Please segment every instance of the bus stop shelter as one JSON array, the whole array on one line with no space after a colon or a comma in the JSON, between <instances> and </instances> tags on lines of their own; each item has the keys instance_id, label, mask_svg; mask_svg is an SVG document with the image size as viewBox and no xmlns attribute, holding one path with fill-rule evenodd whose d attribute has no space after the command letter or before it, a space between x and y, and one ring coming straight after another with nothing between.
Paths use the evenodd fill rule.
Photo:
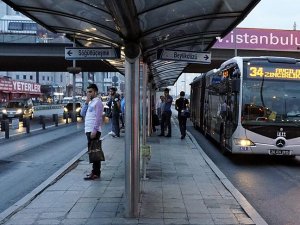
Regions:
<instances>
[{"instance_id":1,"label":"bus stop shelter","mask_svg":"<svg viewBox=\"0 0 300 225\"><path fill-rule=\"evenodd\" d=\"M126 177L125 185L127 216L136 217L139 195L140 168L139 164L140 132L140 127L143 127L143 143L146 135L146 106L150 107L150 103L146 101L153 90L173 85L184 70L191 63L188 56L191 52L206 53L215 42L217 37L223 37L242 21L253 8L257 5L260 0L166 0L162 1L156 0L73 0L2 0L6 3L52 32L64 33L70 40L74 40L75 46L94 48L101 48L108 47L121 49L121 57L116 59L99 59L99 71L101 71L101 65L109 65L126 76L125 91L126 101L125 162L126 166L125 171ZM172 58L158 58L159 53L167 49L172 53L177 51L185 55L185 60ZM141 102L143 102L143 113L139 111ZM143 114L143 122L140 124L139 116ZM143 101L140 101L140 93L143 93ZM201 66L206 66L201 62L195 61Z\"/></svg>"}]
</instances>

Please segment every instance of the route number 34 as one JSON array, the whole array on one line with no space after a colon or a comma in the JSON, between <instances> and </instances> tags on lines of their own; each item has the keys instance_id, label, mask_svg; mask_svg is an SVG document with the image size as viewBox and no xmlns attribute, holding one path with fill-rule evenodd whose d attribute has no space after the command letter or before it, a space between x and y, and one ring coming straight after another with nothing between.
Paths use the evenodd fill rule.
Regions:
<instances>
[{"instance_id":1,"label":"route number 34","mask_svg":"<svg viewBox=\"0 0 300 225\"><path fill-rule=\"evenodd\" d=\"M249 69L250 71L249 76L251 77L255 77L259 76L262 77L264 76L264 72L262 67L250 67Z\"/></svg>"}]
</instances>

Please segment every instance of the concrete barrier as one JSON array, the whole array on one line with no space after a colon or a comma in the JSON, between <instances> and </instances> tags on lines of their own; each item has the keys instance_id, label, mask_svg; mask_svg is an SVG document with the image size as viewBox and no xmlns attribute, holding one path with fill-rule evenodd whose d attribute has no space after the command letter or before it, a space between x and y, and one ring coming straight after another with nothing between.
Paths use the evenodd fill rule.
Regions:
<instances>
[{"instance_id":1,"label":"concrete barrier","mask_svg":"<svg viewBox=\"0 0 300 225\"><path fill-rule=\"evenodd\" d=\"M40 105L32 107L34 108L34 111L44 110L55 109L62 109L63 107L63 105Z\"/></svg>"}]
</instances>

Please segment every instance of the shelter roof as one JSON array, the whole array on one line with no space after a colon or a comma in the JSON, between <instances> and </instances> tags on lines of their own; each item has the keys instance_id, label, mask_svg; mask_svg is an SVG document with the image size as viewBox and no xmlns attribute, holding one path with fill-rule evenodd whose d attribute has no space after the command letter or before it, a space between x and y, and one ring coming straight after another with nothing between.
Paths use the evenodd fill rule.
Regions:
<instances>
[{"instance_id":1,"label":"shelter roof","mask_svg":"<svg viewBox=\"0 0 300 225\"><path fill-rule=\"evenodd\" d=\"M136 43L140 46L143 61L149 65L149 71L150 79L157 88L174 84L183 71L190 64L186 62L174 61L161 61L156 58L156 53L158 48L191 51L208 51L215 42L217 37L223 37L245 18L249 12L253 9L260 0L142 0L30 0L2 0L7 4L14 8L51 31L59 33L65 33L72 41L75 37L78 46L95 47L117 47L123 50L126 43ZM120 60L105 60L124 74L125 70L124 66L125 54L123 53Z\"/></svg>"}]
</instances>

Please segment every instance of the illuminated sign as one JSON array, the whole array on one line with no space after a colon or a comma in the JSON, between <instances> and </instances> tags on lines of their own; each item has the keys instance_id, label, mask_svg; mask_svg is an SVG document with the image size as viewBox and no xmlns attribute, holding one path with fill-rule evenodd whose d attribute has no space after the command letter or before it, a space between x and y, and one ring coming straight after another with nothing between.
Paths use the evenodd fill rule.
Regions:
<instances>
[{"instance_id":1,"label":"illuminated sign","mask_svg":"<svg viewBox=\"0 0 300 225\"><path fill-rule=\"evenodd\" d=\"M250 78L262 79L262 78L266 79L281 80L299 80L300 82L300 68L289 68L271 67L253 66L249 66L248 68L248 72L247 77Z\"/></svg>"}]
</instances>

